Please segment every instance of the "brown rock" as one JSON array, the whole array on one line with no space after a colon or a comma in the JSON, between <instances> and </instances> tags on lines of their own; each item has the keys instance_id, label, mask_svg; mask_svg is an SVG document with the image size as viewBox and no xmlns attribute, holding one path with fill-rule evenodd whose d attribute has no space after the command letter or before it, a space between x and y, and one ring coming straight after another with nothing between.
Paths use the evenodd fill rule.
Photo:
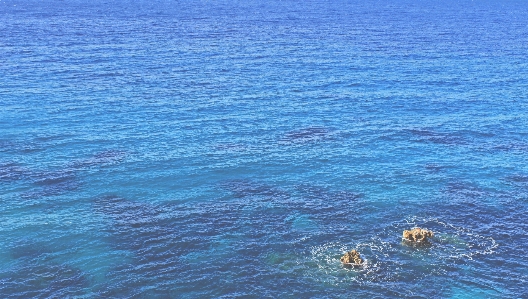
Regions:
<instances>
[{"instance_id":1,"label":"brown rock","mask_svg":"<svg viewBox=\"0 0 528 299\"><path fill-rule=\"evenodd\" d=\"M429 241L428 240L428 238L433 237L433 232L426 229L416 228L411 229L413 230L404 230L403 235L403 239L407 241L414 242L419 242L417 243Z\"/></svg>"},{"instance_id":2,"label":"brown rock","mask_svg":"<svg viewBox=\"0 0 528 299\"><path fill-rule=\"evenodd\" d=\"M363 263L363 259L360 256L359 252L355 251L357 250L353 250L351 251L346 253L340 259L342 263L347 264L360 265Z\"/></svg>"}]
</instances>

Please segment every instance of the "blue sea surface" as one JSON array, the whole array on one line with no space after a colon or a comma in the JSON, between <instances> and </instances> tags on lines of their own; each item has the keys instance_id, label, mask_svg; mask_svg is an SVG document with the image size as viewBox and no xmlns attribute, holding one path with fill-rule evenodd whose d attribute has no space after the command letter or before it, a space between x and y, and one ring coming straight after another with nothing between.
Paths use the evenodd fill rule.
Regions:
<instances>
[{"instance_id":1,"label":"blue sea surface","mask_svg":"<svg viewBox=\"0 0 528 299\"><path fill-rule=\"evenodd\" d=\"M0 298L528 298L528 1L447 0L311 1L242 1L0 0ZM436 233L428 246L412 246L401 241L403 229L425 227ZM356 248L366 261L362 267L346 268L340 262L341 255Z\"/></svg>"}]
</instances>

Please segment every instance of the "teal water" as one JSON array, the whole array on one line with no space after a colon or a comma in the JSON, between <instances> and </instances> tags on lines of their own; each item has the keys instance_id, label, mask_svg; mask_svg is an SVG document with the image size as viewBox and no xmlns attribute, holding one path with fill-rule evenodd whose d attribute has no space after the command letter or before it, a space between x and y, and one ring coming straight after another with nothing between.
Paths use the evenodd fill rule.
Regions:
<instances>
[{"instance_id":1,"label":"teal water","mask_svg":"<svg viewBox=\"0 0 528 299\"><path fill-rule=\"evenodd\" d=\"M528 169L525 163L528 149L528 4L522 1L268 1L90 1L0 1L0 298L522 298L528 295L527 225ZM401 243L401 232L418 225L436 232L430 247L414 247ZM367 263L362 268L344 268L338 258L350 249L358 249Z\"/></svg>"}]
</instances>

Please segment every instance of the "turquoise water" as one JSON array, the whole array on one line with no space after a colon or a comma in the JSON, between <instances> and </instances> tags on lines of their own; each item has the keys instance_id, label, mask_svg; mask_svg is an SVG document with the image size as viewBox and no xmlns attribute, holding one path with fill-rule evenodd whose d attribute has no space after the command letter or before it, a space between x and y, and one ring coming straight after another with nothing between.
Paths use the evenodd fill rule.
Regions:
<instances>
[{"instance_id":1,"label":"turquoise water","mask_svg":"<svg viewBox=\"0 0 528 299\"><path fill-rule=\"evenodd\" d=\"M521 1L246 1L42 1L0 0L0 298L522 298L527 296L528 194L528 3ZM436 232L430 246L414 247L401 243L401 232L418 225ZM367 262L362 268L343 268L338 257L355 248Z\"/></svg>"}]
</instances>

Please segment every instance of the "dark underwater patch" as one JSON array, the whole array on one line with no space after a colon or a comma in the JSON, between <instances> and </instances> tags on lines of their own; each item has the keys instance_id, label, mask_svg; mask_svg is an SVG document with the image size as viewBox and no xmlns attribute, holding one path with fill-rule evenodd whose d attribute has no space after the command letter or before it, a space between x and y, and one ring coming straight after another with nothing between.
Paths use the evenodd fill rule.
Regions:
<instances>
[{"instance_id":1,"label":"dark underwater patch","mask_svg":"<svg viewBox=\"0 0 528 299\"><path fill-rule=\"evenodd\" d=\"M168 216L162 217L163 209L156 205L132 201L116 196L101 196L93 201L93 211L108 219L106 232L109 233L107 240L114 249L130 251L134 253L133 260L129 263L119 265L111 271L110 275L123 278L123 275L130 275L158 281L169 281L175 277L181 269L179 259L181 255L189 250L196 250L195 244L186 240L185 231L181 231L177 222L171 221L172 217ZM135 287L130 285L128 281L122 281L123 292L135 291ZM102 286L101 292L108 295L117 288L112 285Z\"/></svg>"},{"instance_id":2,"label":"dark underwater patch","mask_svg":"<svg viewBox=\"0 0 528 299\"><path fill-rule=\"evenodd\" d=\"M262 183L249 180L233 180L219 184L222 189L230 191L233 195L235 199L244 199L243 201L230 203L233 205L238 205L242 208L246 208L248 217L263 217L255 221L260 222L264 225L278 226L283 223L294 214L300 213L317 221L324 225L333 225L340 221L349 221L355 217L359 211L356 205L357 201L362 195L354 192L339 190L333 190L320 186L308 184L303 184L296 186L293 193Z\"/></svg>"},{"instance_id":3,"label":"dark underwater patch","mask_svg":"<svg viewBox=\"0 0 528 299\"><path fill-rule=\"evenodd\" d=\"M521 142L515 142L517 143L509 142L504 142L506 143L496 144L491 146L491 150L501 152L503 152L524 153L528 151L528 144Z\"/></svg>"},{"instance_id":4,"label":"dark underwater patch","mask_svg":"<svg viewBox=\"0 0 528 299\"><path fill-rule=\"evenodd\" d=\"M321 127L308 127L302 129L294 130L286 133L280 139L281 142L290 143L296 143L313 142L321 140L329 136L330 132L329 128Z\"/></svg>"},{"instance_id":5,"label":"dark underwater patch","mask_svg":"<svg viewBox=\"0 0 528 299\"><path fill-rule=\"evenodd\" d=\"M65 140L63 139L74 137L74 135L62 134L58 134L54 135L50 134L45 134L47 135L41 135L33 139L37 142L40 143L49 143L61 140Z\"/></svg>"},{"instance_id":6,"label":"dark underwater patch","mask_svg":"<svg viewBox=\"0 0 528 299\"><path fill-rule=\"evenodd\" d=\"M35 188L22 194L23 198L33 199L42 197L55 196L64 194L79 189L82 184L77 175L83 168L88 168L98 166L112 165L120 162L124 160L126 156L126 152L117 150L109 150L96 153L90 158L73 162L69 166L59 170L53 171L34 172L32 173L13 164L0 165L0 180L5 179L11 179L26 178L31 179Z\"/></svg>"},{"instance_id":7,"label":"dark underwater patch","mask_svg":"<svg viewBox=\"0 0 528 299\"><path fill-rule=\"evenodd\" d=\"M0 296L3 298L63 298L80 296L87 292L87 289L90 285L90 281L82 271L76 268L63 264L48 263L40 260L31 260L33 261L19 263L9 269L3 269L0 274Z\"/></svg>"},{"instance_id":8,"label":"dark underwater patch","mask_svg":"<svg viewBox=\"0 0 528 299\"><path fill-rule=\"evenodd\" d=\"M117 196L104 196L95 200L93 204L94 211L97 213L101 213L108 217L112 222L113 227L116 229L116 232L124 232L122 233L132 232L135 230L147 229L156 222L156 218L160 212L156 207L145 203L133 202Z\"/></svg>"},{"instance_id":9,"label":"dark underwater patch","mask_svg":"<svg viewBox=\"0 0 528 299\"><path fill-rule=\"evenodd\" d=\"M412 135L411 140L419 142L428 142L437 144L450 145L461 145L466 144L466 141L460 136L453 133L438 132L426 129L411 129L407 131Z\"/></svg>"},{"instance_id":10,"label":"dark underwater patch","mask_svg":"<svg viewBox=\"0 0 528 299\"><path fill-rule=\"evenodd\" d=\"M270 238L272 233L279 235L289 227L284 226L284 220L288 215L287 211L273 205L268 205L266 201L237 201L215 201L191 204L173 204L153 205L145 203L132 202L122 198L113 196L106 196L95 200L93 204L95 213L101 213L108 218L108 230L116 248L135 252L134 264L158 276L168 272L175 276L178 271L191 268L191 263L206 263L202 266L213 267L226 263L218 261L211 265L207 263L216 256L223 255L232 256L235 252L240 255L256 258L271 245L264 241ZM192 261L186 258L180 261L181 257L196 253L203 256L200 260ZM214 252L210 250L216 247L216 243L231 249L226 252ZM171 279L169 276L162 279Z\"/></svg>"},{"instance_id":11,"label":"dark underwater patch","mask_svg":"<svg viewBox=\"0 0 528 299\"><path fill-rule=\"evenodd\" d=\"M66 169L65 170L53 172L45 172L34 175L34 183L39 186L51 186L61 184L70 181L75 180L75 174L72 170Z\"/></svg>"},{"instance_id":12,"label":"dark underwater patch","mask_svg":"<svg viewBox=\"0 0 528 299\"><path fill-rule=\"evenodd\" d=\"M153 283L165 285L165 289L161 286L152 294L163 293L169 290L174 283L176 277L180 277L188 271L211 271L212 267L226 262L221 260L216 260L214 264L206 261L211 261L210 257L223 254L214 251L214 242L229 234L235 234L243 229L245 220L240 218L240 210L237 206L229 205L224 202L209 202L194 204L167 203L159 205L132 201L116 196L101 196L93 201L92 205L95 213L99 213L107 219L107 231L110 235L108 239L116 249L132 251L134 256L130 263L119 265L113 269L109 275L118 280L101 288L101 294L111 296L118 294L138 291L134 282L127 279L128 277L137 283L137 279L142 280L141 285L149 285ZM193 254L202 255L196 262L182 257ZM203 261L206 264L195 264ZM121 286L116 288L115 283Z\"/></svg>"},{"instance_id":13,"label":"dark underwater patch","mask_svg":"<svg viewBox=\"0 0 528 299\"><path fill-rule=\"evenodd\" d=\"M207 242L203 237L209 235L208 230L214 230L215 226L208 226L213 216L204 217L201 219L192 213L185 212L181 206L167 205L162 206L139 202L130 201L117 196L104 196L94 200L93 207L94 211L103 215L108 219L108 231L111 235L113 246L119 249L134 251L140 260L145 261L149 259L154 262L160 262L166 258L174 259L183 254L193 250L202 249L207 246ZM162 252L171 252L170 257ZM192 229L194 226L202 226L198 229Z\"/></svg>"},{"instance_id":14,"label":"dark underwater patch","mask_svg":"<svg viewBox=\"0 0 528 299\"><path fill-rule=\"evenodd\" d=\"M302 184L294 187L291 193L269 185L247 180L226 181L221 187L235 192L236 196L230 201L225 201L232 209L240 211L234 226L242 230L245 239L255 244L262 242L269 245L256 245L262 251L288 244L295 241L294 247L301 246L296 242L303 239L302 243L306 247L306 242L315 243L330 237L338 238L347 229L345 223L353 222L362 212L362 207L356 203L361 195L354 192L339 190L333 190L325 187L309 184Z\"/></svg>"},{"instance_id":15,"label":"dark underwater patch","mask_svg":"<svg viewBox=\"0 0 528 299\"><path fill-rule=\"evenodd\" d=\"M92 157L85 159L79 160L72 163L72 168L88 168L92 167L99 166L113 165L122 162L126 158L127 152L119 150L106 150L99 152L95 153Z\"/></svg>"},{"instance_id":16,"label":"dark underwater patch","mask_svg":"<svg viewBox=\"0 0 528 299\"><path fill-rule=\"evenodd\" d=\"M230 191L234 197L239 198L247 197L252 196L256 196L274 198L285 198L290 197L288 193L275 187L263 183L259 183L251 180L243 179L238 180L232 180L221 182L220 186L222 189Z\"/></svg>"},{"instance_id":17,"label":"dark underwater patch","mask_svg":"<svg viewBox=\"0 0 528 299\"><path fill-rule=\"evenodd\" d=\"M507 182L507 183L519 186L527 186L528 184L528 175L520 174L513 174L515 175L510 175L503 178L503 181Z\"/></svg>"},{"instance_id":18,"label":"dark underwater patch","mask_svg":"<svg viewBox=\"0 0 528 299\"><path fill-rule=\"evenodd\" d=\"M31 172L27 169L13 162L3 162L5 163L0 163L0 182L6 182L17 181L23 179L28 179L31 174Z\"/></svg>"},{"instance_id":19,"label":"dark underwater patch","mask_svg":"<svg viewBox=\"0 0 528 299\"><path fill-rule=\"evenodd\" d=\"M439 164L431 163L429 164L427 164L423 167L427 170L434 173L440 172L448 167L449 166Z\"/></svg>"},{"instance_id":20,"label":"dark underwater patch","mask_svg":"<svg viewBox=\"0 0 528 299\"><path fill-rule=\"evenodd\" d=\"M21 195L22 197L31 199L43 197L61 195L78 189L81 185L81 183L71 169L65 169L60 171L35 173L32 176L33 183L35 187Z\"/></svg>"},{"instance_id":21,"label":"dark underwater patch","mask_svg":"<svg viewBox=\"0 0 528 299\"><path fill-rule=\"evenodd\" d=\"M44 244L38 243L33 242L27 239L23 239L16 242L11 246L10 251L10 256L15 259L36 259L48 254L52 253L52 250Z\"/></svg>"}]
</instances>

